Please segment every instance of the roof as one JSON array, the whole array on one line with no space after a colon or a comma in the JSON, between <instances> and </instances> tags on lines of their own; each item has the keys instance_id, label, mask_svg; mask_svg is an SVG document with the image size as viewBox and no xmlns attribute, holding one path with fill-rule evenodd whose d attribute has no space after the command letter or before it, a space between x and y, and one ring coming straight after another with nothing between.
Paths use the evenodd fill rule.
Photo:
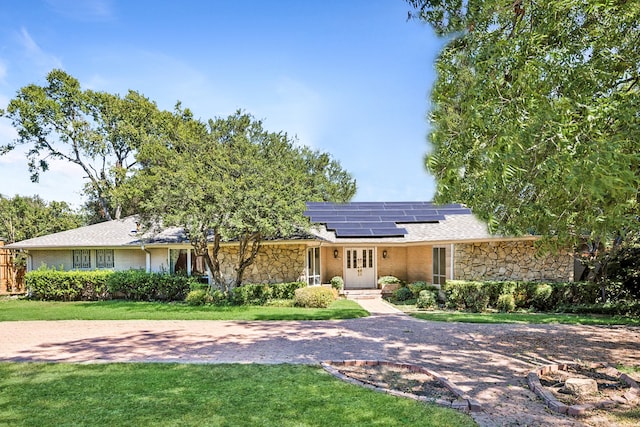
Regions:
<instances>
[{"instance_id":1,"label":"roof","mask_svg":"<svg viewBox=\"0 0 640 427\"><path fill-rule=\"evenodd\" d=\"M180 243L188 241L181 229L174 227L168 228L157 234L146 233L142 236L138 232L138 219L135 215L118 220L114 220L91 225L17 242L4 247L10 249L33 249L81 247L108 247L139 246L145 244L172 243Z\"/></svg>"},{"instance_id":2,"label":"roof","mask_svg":"<svg viewBox=\"0 0 640 427\"><path fill-rule=\"evenodd\" d=\"M61 232L25 240L4 246L8 249L43 249L124 247L138 247L144 245L184 244L189 242L187 237L182 228L176 227L170 227L156 231L138 232L139 221L137 216L130 216L119 220L114 220L77 228ZM315 235L300 231L286 238L282 238L279 240L289 240L316 239Z\"/></svg>"},{"instance_id":3,"label":"roof","mask_svg":"<svg viewBox=\"0 0 640 427\"><path fill-rule=\"evenodd\" d=\"M314 225L311 232L324 241L335 243L397 243L444 242L494 239L498 237L490 234L486 225L472 214L471 210L462 205L436 205L431 202L361 202L341 204L323 202L319 203L307 203L305 214Z\"/></svg>"},{"instance_id":4,"label":"roof","mask_svg":"<svg viewBox=\"0 0 640 427\"><path fill-rule=\"evenodd\" d=\"M369 243L401 244L427 242L485 241L502 238L490 234L485 223L477 219L470 210L462 205L449 205L441 206L428 202L359 202L340 204L323 202L319 203L308 203L305 214L313 221L308 233L302 231L283 240L317 239L332 243ZM43 249L137 247L144 245L160 245L189 243L183 229L176 227L167 228L156 233L150 232L138 233L138 216L131 216L126 218L91 225L22 241L4 246L9 249Z\"/></svg>"}]
</instances>

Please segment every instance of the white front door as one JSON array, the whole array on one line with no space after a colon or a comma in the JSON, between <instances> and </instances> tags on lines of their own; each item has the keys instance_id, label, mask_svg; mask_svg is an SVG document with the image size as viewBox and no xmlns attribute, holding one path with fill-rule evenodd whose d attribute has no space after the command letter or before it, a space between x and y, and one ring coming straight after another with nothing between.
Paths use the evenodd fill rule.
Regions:
<instances>
[{"instance_id":1,"label":"white front door","mask_svg":"<svg viewBox=\"0 0 640 427\"><path fill-rule=\"evenodd\" d=\"M375 250L372 248L354 248L345 250L345 289L373 289L377 288L376 282L375 257Z\"/></svg>"}]
</instances>

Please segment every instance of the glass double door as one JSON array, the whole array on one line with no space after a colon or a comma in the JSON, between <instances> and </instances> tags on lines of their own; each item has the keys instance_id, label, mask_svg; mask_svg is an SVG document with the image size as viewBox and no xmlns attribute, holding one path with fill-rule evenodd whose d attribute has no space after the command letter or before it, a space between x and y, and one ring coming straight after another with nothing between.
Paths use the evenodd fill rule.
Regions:
<instances>
[{"instance_id":1,"label":"glass double door","mask_svg":"<svg viewBox=\"0 0 640 427\"><path fill-rule=\"evenodd\" d=\"M374 248L346 248L344 258L345 266L345 289L376 289L375 251Z\"/></svg>"}]
</instances>

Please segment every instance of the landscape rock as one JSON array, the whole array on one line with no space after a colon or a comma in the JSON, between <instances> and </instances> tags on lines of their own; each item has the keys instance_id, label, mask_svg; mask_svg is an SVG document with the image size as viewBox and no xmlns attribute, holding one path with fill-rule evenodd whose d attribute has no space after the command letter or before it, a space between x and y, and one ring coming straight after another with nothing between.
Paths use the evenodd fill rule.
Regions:
<instances>
[{"instance_id":1,"label":"landscape rock","mask_svg":"<svg viewBox=\"0 0 640 427\"><path fill-rule=\"evenodd\" d=\"M585 396L597 393L598 389L597 381L593 379L589 378L568 378L565 382L564 391L570 394L578 396Z\"/></svg>"}]
</instances>

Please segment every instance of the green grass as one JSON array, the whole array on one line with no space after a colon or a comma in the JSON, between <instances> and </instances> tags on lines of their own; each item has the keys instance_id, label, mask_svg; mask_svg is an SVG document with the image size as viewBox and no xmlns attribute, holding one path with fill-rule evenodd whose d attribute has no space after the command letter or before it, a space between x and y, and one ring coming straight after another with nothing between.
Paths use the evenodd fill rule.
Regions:
<instances>
[{"instance_id":1,"label":"green grass","mask_svg":"<svg viewBox=\"0 0 640 427\"><path fill-rule=\"evenodd\" d=\"M197 365L171 364L103 364L97 365L18 363L0 363L0 425L23 426L54 426L63 425L86 426L362 426L402 426L406 425L471 426L476 425L469 416L449 409L379 393L340 381L318 367L298 365Z\"/></svg>"},{"instance_id":2,"label":"green grass","mask_svg":"<svg viewBox=\"0 0 640 427\"><path fill-rule=\"evenodd\" d=\"M0 321L35 320L125 320L136 319L159 320L318 320L356 318L367 316L368 312L361 308L356 302L348 300L337 300L328 309L314 309L289 307L229 306L225 307L207 306L191 306L181 303L163 303L122 301L84 302L58 302L5 299L0 301Z\"/></svg>"},{"instance_id":3,"label":"green grass","mask_svg":"<svg viewBox=\"0 0 640 427\"><path fill-rule=\"evenodd\" d=\"M588 325L621 325L640 326L640 318L619 316L589 315L564 314L560 313L474 313L451 311L426 311L422 312L410 312L412 316L419 319L432 321L453 322L478 323L512 323L535 324L565 324Z\"/></svg>"}]
</instances>

